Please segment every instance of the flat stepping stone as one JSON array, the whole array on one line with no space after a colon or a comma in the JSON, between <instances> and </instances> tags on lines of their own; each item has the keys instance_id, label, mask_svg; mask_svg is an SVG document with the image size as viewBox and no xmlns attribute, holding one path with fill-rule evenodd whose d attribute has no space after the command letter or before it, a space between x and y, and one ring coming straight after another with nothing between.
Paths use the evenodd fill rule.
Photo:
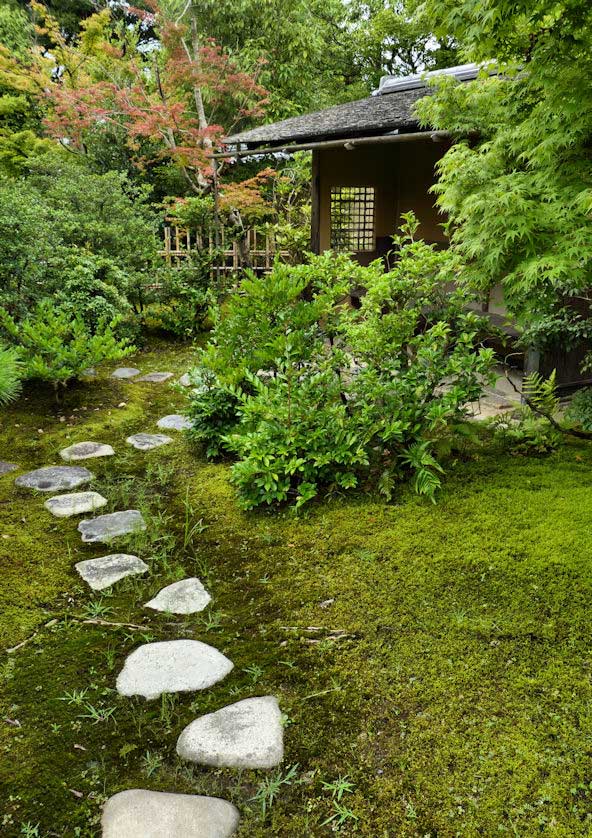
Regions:
<instances>
[{"instance_id":1,"label":"flat stepping stone","mask_svg":"<svg viewBox=\"0 0 592 838\"><path fill-rule=\"evenodd\" d=\"M140 695L148 699L155 699L164 693L190 692L210 687L224 678L233 669L233 663L216 649L199 641L189 640L175 640L144 644L129 655L117 679L116 687L119 694L127 696Z\"/></svg>"},{"instance_id":2,"label":"flat stepping stone","mask_svg":"<svg viewBox=\"0 0 592 838\"><path fill-rule=\"evenodd\" d=\"M99 516L93 519L87 519L79 522L78 529L82 535L82 541L90 543L99 542L107 542L114 538L146 529L146 525L140 510L126 510Z\"/></svg>"},{"instance_id":3,"label":"flat stepping stone","mask_svg":"<svg viewBox=\"0 0 592 838\"><path fill-rule=\"evenodd\" d=\"M15 485L22 488L35 489L39 491L52 492L76 488L82 484L90 482L94 476L89 470L83 467L63 466L51 466L38 469L19 476L15 481Z\"/></svg>"},{"instance_id":4,"label":"flat stepping stone","mask_svg":"<svg viewBox=\"0 0 592 838\"><path fill-rule=\"evenodd\" d=\"M177 414L170 414L157 421L157 426L162 429L168 429L180 431L192 429L193 424L187 417Z\"/></svg>"},{"instance_id":5,"label":"flat stepping stone","mask_svg":"<svg viewBox=\"0 0 592 838\"><path fill-rule=\"evenodd\" d=\"M173 377L175 373L169 372L152 372L144 375L134 380L137 382L148 383L161 383Z\"/></svg>"},{"instance_id":6,"label":"flat stepping stone","mask_svg":"<svg viewBox=\"0 0 592 838\"><path fill-rule=\"evenodd\" d=\"M245 768L261 768L268 769L278 765L283 760L283 730L278 702L273 695L242 700L213 713L202 716L191 723L183 730L177 742L177 753L184 759L204 765L219 767Z\"/></svg>"},{"instance_id":7,"label":"flat stepping stone","mask_svg":"<svg viewBox=\"0 0 592 838\"><path fill-rule=\"evenodd\" d=\"M81 375L85 377L89 377L92 378L97 376L97 372L95 368L93 367L82 370Z\"/></svg>"},{"instance_id":8,"label":"flat stepping stone","mask_svg":"<svg viewBox=\"0 0 592 838\"><path fill-rule=\"evenodd\" d=\"M0 476L4 475L18 469L20 467L16 464L4 461L0 461Z\"/></svg>"},{"instance_id":9,"label":"flat stepping stone","mask_svg":"<svg viewBox=\"0 0 592 838\"><path fill-rule=\"evenodd\" d=\"M163 434L156 434L140 433L131 436L126 439L126 442L132 445L136 449L144 451L151 450L173 441L172 438Z\"/></svg>"},{"instance_id":10,"label":"flat stepping stone","mask_svg":"<svg viewBox=\"0 0 592 838\"><path fill-rule=\"evenodd\" d=\"M82 578L94 590L102 590L112 585L118 581L128 576L145 573L149 568L144 562L134 555L122 554L113 554L76 563L75 568Z\"/></svg>"},{"instance_id":11,"label":"flat stepping stone","mask_svg":"<svg viewBox=\"0 0 592 838\"><path fill-rule=\"evenodd\" d=\"M70 517L74 515L95 511L97 509L101 508L107 504L107 499L96 492L82 492L57 496L49 499L44 504L45 508L49 510L55 517Z\"/></svg>"},{"instance_id":12,"label":"flat stepping stone","mask_svg":"<svg viewBox=\"0 0 592 838\"><path fill-rule=\"evenodd\" d=\"M111 373L111 377L118 379L130 379L136 376L140 375L140 370L136 368L122 367L118 368Z\"/></svg>"},{"instance_id":13,"label":"flat stepping stone","mask_svg":"<svg viewBox=\"0 0 592 838\"><path fill-rule=\"evenodd\" d=\"M133 789L115 794L105 803L102 818L102 838L232 838L239 824L239 813L235 806L221 798Z\"/></svg>"},{"instance_id":14,"label":"flat stepping stone","mask_svg":"<svg viewBox=\"0 0 592 838\"><path fill-rule=\"evenodd\" d=\"M67 461L77 461L96 457L113 456L115 452L113 448L109 445L101 443L89 441L74 444L60 451L60 456Z\"/></svg>"},{"instance_id":15,"label":"flat stepping stone","mask_svg":"<svg viewBox=\"0 0 592 838\"><path fill-rule=\"evenodd\" d=\"M193 382L189 373L184 373L179 379L179 384L184 387L188 387L192 385Z\"/></svg>"},{"instance_id":16,"label":"flat stepping stone","mask_svg":"<svg viewBox=\"0 0 592 838\"><path fill-rule=\"evenodd\" d=\"M145 607L159 611L177 614L191 614L199 612L206 608L210 601L211 597L198 578L188 578L167 586L160 591L155 598L146 603Z\"/></svg>"}]
</instances>

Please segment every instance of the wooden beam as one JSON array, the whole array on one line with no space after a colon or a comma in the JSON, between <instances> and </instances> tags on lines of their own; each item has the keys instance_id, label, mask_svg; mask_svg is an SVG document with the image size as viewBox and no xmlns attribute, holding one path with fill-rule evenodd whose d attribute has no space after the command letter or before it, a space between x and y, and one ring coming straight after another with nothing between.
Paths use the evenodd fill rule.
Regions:
<instances>
[{"instance_id":1,"label":"wooden beam","mask_svg":"<svg viewBox=\"0 0 592 838\"><path fill-rule=\"evenodd\" d=\"M313 151L317 149L344 148L350 152L361 146L419 141L428 141L439 142L453 139L451 132L444 131L423 131L406 133L344 139L323 141L289 145L242 150L231 152L215 152L208 156L214 159L223 159L275 154L279 152L292 153L299 151Z\"/></svg>"}]
</instances>

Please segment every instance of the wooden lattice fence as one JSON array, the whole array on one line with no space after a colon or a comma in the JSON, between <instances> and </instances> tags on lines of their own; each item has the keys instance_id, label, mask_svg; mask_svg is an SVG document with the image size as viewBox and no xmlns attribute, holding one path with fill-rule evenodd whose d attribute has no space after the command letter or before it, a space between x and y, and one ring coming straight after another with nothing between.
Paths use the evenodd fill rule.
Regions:
<instances>
[{"instance_id":1,"label":"wooden lattice fence","mask_svg":"<svg viewBox=\"0 0 592 838\"><path fill-rule=\"evenodd\" d=\"M163 248L159 254L170 264L178 264L194 254L207 252L213 255L216 250L215 235L213 229L189 229L168 223L163 230ZM276 256L287 258L288 252L277 249L273 231L252 229L247 232L248 249L252 268L256 273L262 273L270 270ZM241 256L238 241L221 225L219 235L219 256L214 270L224 274L232 274L244 267L241 261Z\"/></svg>"}]
</instances>

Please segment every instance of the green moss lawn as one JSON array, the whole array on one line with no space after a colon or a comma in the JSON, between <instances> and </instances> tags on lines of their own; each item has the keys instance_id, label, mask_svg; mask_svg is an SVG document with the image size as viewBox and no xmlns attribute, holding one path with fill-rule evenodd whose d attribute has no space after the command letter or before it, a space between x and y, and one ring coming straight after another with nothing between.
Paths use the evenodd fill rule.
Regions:
<instances>
[{"instance_id":1,"label":"green moss lawn","mask_svg":"<svg viewBox=\"0 0 592 838\"><path fill-rule=\"evenodd\" d=\"M403 490L390 506L372 497L333 498L313 507L306 516L240 512L228 479L228 465L204 463L180 434L174 444L145 454L124 444L129 433L156 430L156 419L183 407L185 395L168 386L116 382L105 375L71 392L64 408L56 414L50 396L30 391L1 417L0 456L28 469L59 462L59 448L88 438L113 444L117 457L89 462L97 477L93 486L110 500L104 511L140 507L150 521L147 533L115 549L137 553L151 566L150 576L120 581L109 594L93 595L72 568L75 562L114 551L81 543L74 519L57 520L42 508L45 497L14 488L14 474L0 478L0 832L3 836L99 836L100 804L112 793L133 787L224 796L241 809L240 838L302 838L335 834L382 838L492 838L496 836L592 836L592 446L572 443L547 458L514 458L488 445L453 464L437 507ZM218 770L185 766L175 755L176 737L191 719L238 699L261 694L277 694L285 717L286 760L279 772ZM210 690L149 703L119 697L113 687L126 655L142 641L190 637L215 645L235 662L234 672ZM162 586L185 575L199 575L214 597L210 608L201 615L179 618L141 608ZM180 374L190 368L191 348L157 344L128 362L146 371L170 369ZM335 781L347 777L340 801Z\"/></svg>"}]
</instances>

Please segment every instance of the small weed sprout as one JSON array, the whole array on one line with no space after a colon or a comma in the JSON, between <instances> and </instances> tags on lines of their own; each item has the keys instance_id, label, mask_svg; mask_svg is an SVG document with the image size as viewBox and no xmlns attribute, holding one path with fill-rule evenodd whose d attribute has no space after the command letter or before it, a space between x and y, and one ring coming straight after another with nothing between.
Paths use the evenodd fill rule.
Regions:
<instances>
[{"instance_id":1,"label":"small weed sprout","mask_svg":"<svg viewBox=\"0 0 592 838\"><path fill-rule=\"evenodd\" d=\"M278 772L272 776L264 779L259 785L256 793L250 800L259 804L262 818L265 819L267 813L274 803L279 793L282 786L290 786L296 782L296 777L299 766L298 763L288 767L285 774Z\"/></svg>"},{"instance_id":2,"label":"small weed sprout","mask_svg":"<svg viewBox=\"0 0 592 838\"><path fill-rule=\"evenodd\" d=\"M146 776L150 778L159 771L163 763L163 759L162 755L148 751L147 750L142 758L143 770Z\"/></svg>"}]
</instances>

